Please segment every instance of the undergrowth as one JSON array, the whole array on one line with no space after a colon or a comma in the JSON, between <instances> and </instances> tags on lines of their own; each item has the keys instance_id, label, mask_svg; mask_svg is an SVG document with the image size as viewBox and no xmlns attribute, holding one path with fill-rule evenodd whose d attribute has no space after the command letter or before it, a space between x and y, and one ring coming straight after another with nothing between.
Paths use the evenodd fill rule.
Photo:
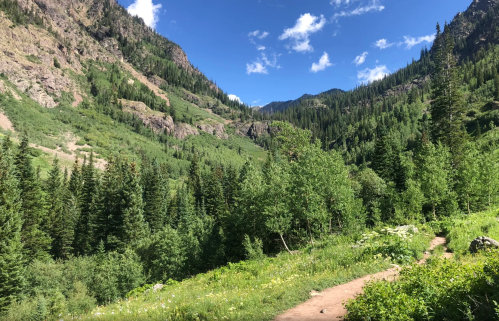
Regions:
<instances>
[{"instance_id":1,"label":"undergrowth","mask_svg":"<svg viewBox=\"0 0 499 321\"><path fill-rule=\"evenodd\" d=\"M401 272L399 280L395 282L379 281L369 283L364 289L365 293L347 303L348 314L347 319L351 321L366 320L499 320L498 306L499 296L497 289L497 283L499 279L499 250L482 252L476 255L472 255L467 253L470 242L476 237L483 236L498 238L499 234L499 224L497 220L497 210L449 219L440 224L442 229L447 235L447 239L450 249L456 254L454 259L445 259L439 256L443 250L437 248L433 251L435 255L424 265L415 265L405 268Z\"/></svg>"},{"instance_id":2,"label":"undergrowth","mask_svg":"<svg viewBox=\"0 0 499 321\"><path fill-rule=\"evenodd\" d=\"M267 258L237 263L185 280L179 283L170 281L161 290L153 291L151 285L139 288L129 293L128 298L107 306L94 309L90 314L84 315L81 319L118 320L270 320L280 313L309 298L309 291L314 290L320 291L326 288L345 283L359 277L387 269L394 262L409 262L420 258L423 249L427 248L433 235L425 232L414 235L394 230L379 230L355 238L335 236L306 248L298 255L283 253L274 258ZM397 257L398 251L405 254Z\"/></svg>"}]
</instances>

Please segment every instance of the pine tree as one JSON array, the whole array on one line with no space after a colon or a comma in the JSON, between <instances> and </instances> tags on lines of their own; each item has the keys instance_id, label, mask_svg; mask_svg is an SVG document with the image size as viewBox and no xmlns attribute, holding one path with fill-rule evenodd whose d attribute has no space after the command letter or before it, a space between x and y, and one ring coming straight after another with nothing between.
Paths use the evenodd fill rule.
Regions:
<instances>
[{"instance_id":1,"label":"pine tree","mask_svg":"<svg viewBox=\"0 0 499 321\"><path fill-rule=\"evenodd\" d=\"M495 90L494 95L496 100L499 101L499 74L496 72L494 80Z\"/></svg>"},{"instance_id":2,"label":"pine tree","mask_svg":"<svg viewBox=\"0 0 499 321\"><path fill-rule=\"evenodd\" d=\"M6 310L8 306L21 291L21 287L23 282L23 277L22 273L23 269L23 261L21 237L22 221L20 192L19 187L19 183L16 177L13 159L10 148L10 144L4 141L4 148L1 153L0 158L0 261L0 313Z\"/></svg>"},{"instance_id":3,"label":"pine tree","mask_svg":"<svg viewBox=\"0 0 499 321\"><path fill-rule=\"evenodd\" d=\"M43 194L39 179L32 164L29 147L29 142L26 133L22 139L15 159L16 171L16 175L19 180L19 185L21 193L21 211L23 214L23 226L21 232L21 239L23 244L24 258L43 260L47 259L49 255L51 240L45 231L41 230L46 218L45 206L43 200Z\"/></svg>"},{"instance_id":4,"label":"pine tree","mask_svg":"<svg viewBox=\"0 0 499 321\"><path fill-rule=\"evenodd\" d=\"M432 100L431 107L433 138L436 142L441 141L448 147L453 157L453 165L457 166L466 141L466 133L464 128L463 119L465 111L464 102L460 87L456 62L453 51L454 47L453 40L447 26L443 36L441 33L440 28L437 23L437 37L434 45L436 49L434 57L435 67L432 82Z\"/></svg>"},{"instance_id":5,"label":"pine tree","mask_svg":"<svg viewBox=\"0 0 499 321\"><path fill-rule=\"evenodd\" d=\"M152 165L152 170L147 173L146 174L148 178L145 187L144 199L145 203L144 210L144 216L146 221L151 229L152 233L156 233L164 228L168 221L168 206L170 189L169 188L169 180L167 174L162 169L160 164L155 160Z\"/></svg>"},{"instance_id":6,"label":"pine tree","mask_svg":"<svg viewBox=\"0 0 499 321\"><path fill-rule=\"evenodd\" d=\"M89 254L92 252L92 246L95 241L93 234L94 215L97 209L97 179L93 161L93 152L91 154L87 165L85 158L82 168L82 182L83 180L80 204L81 204L81 210L75 230L75 237L74 248L76 252L82 255Z\"/></svg>"},{"instance_id":7,"label":"pine tree","mask_svg":"<svg viewBox=\"0 0 499 321\"><path fill-rule=\"evenodd\" d=\"M201 175L199 165L198 159L198 155L196 154L195 153L191 163L189 171L189 187L194 196L196 204L196 206L199 206L203 201L203 195Z\"/></svg>"},{"instance_id":8,"label":"pine tree","mask_svg":"<svg viewBox=\"0 0 499 321\"><path fill-rule=\"evenodd\" d=\"M124 181L124 171L126 171L126 165L120 158L112 157L108 161L102 180L102 186L99 203L99 210L94 225L94 235L95 241L103 241L108 250L114 250L122 247L121 240L123 233L123 212L122 208L123 204L122 197L122 193Z\"/></svg>"},{"instance_id":9,"label":"pine tree","mask_svg":"<svg viewBox=\"0 0 499 321\"><path fill-rule=\"evenodd\" d=\"M124 228L124 234L122 240L123 244L131 244L136 243L147 236L147 226L143 216L143 212L142 189L140 185L140 178L136 168L136 164L132 163L127 170L123 190L123 206Z\"/></svg>"},{"instance_id":10,"label":"pine tree","mask_svg":"<svg viewBox=\"0 0 499 321\"><path fill-rule=\"evenodd\" d=\"M393 166L394 162L394 155L389 137L382 129L381 137L377 139L375 144L375 148L372 161L372 168L379 177L386 181L392 181L394 174L394 170Z\"/></svg>"},{"instance_id":11,"label":"pine tree","mask_svg":"<svg viewBox=\"0 0 499 321\"><path fill-rule=\"evenodd\" d=\"M222 183L223 179L223 172L220 167L216 167L212 172L206 184L205 193L205 203L207 214L215 218L219 224L223 221L227 211L227 207L225 202L225 198L223 192L223 187Z\"/></svg>"},{"instance_id":12,"label":"pine tree","mask_svg":"<svg viewBox=\"0 0 499 321\"><path fill-rule=\"evenodd\" d=\"M51 224L52 249L53 256L57 258L68 258L72 250L72 246L74 233L73 219L71 213L66 213L64 203L65 186L68 184L67 179L67 171L65 171L64 181L61 181L61 172L58 159L56 158L53 163L47 182L47 202L49 217L49 221Z\"/></svg>"}]
</instances>

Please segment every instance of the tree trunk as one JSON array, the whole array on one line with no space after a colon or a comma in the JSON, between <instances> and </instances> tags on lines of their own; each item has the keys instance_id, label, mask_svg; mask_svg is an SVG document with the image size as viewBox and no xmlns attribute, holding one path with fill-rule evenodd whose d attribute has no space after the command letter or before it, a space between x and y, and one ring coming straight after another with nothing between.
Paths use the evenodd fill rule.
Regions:
<instances>
[{"instance_id":1,"label":"tree trunk","mask_svg":"<svg viewBox=\"0 0 499 321\"><path fill-rule=\"evenodd\" d=\"M469 193L467 193L467 204L468 212L469 216L471 214L470 207L470 202Z\"/></svg>"},{"instance_id":2,"label":"tree trunk","mask_svg":"<svg viewBox=\"0 0 499 321\"><path fill-rule=\"evenodd\" d=\"M435 203L432 204L432 209L435 222L437 220L436 213Z\"/></svg>"},{"instance_id":3,"label":"tree trunk","mask_svg":"<svg viewBox=\"0 0 499 321\"><path fill-rule=\"evenodd\" d=\"M282 234L279 234L282 241L287 251L292 255L293 255L293 254L288 247L284 239Z\"/></svg>"}]
</instances>

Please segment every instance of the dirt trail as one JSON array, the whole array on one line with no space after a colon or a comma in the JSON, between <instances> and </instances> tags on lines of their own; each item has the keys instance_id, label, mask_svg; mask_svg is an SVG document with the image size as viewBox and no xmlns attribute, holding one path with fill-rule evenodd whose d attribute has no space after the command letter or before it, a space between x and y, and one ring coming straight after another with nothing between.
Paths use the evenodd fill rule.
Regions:
<instances>
[{"instance_id":1,"label":"dirt trail","mask_svg":"<svg viewBox=\"0 0 499 321\"><path fill-rule=\"evenodd\" d=\"M344 317L347 312L343 305L344 302L355 297L363 292L363 287L367 281L385 279L391 281L395 280L399 273L399 267L395 267L388 270L351 281L351 282L327 289L321 293L314 293L312 298L300 305L287 311L275 319L275 321L295 321L330 320L338 320ZM446 240L442 237L437 237L431 242L430 249L431 250L440 245L446 245ZM425 252L425 258L417 264L424 264L431 253ZM451 257L452 253L444 253L446 258Z\"/></svg>"}]
</instances>

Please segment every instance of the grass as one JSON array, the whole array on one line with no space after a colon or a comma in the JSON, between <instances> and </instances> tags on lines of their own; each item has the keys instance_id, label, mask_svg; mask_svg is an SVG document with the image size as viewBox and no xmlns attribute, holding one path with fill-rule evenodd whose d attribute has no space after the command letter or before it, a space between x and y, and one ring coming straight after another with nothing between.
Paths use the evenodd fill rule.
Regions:
<instances>
[{"instance_id":1,"label":"grass","mask_svg":"<svg viewBox=\"0 0 499 321\"><path fill-rule=\"evenodd\" d=\"M468 253L469 243L475 238L481 236L488 236L497 239L499 235L498 210L451 218L441 223L443 229L446 234L449 247L455 254L454 259L445 259L441 257L444 248L435 248L433 255L425 265L416 265L402 270L399 279L395 282L379 281L369 283L364 289L365 293L354 300L348 301L347 308L349 313L346 319L351 321L366 320L499 320L499 293L497 289L499 270L499 250L486 251L473 255Z\"/></svg>"},{"instance_id":2,"label":"grass","mask_svg":"<svg viewBox=\"0 0 499 321\"><path fill-rule=\"evenodd\" d=\"M483 212L470 215L465 215L443 222L443 226L444 232L447 236L448 246L449 250L454 253L458 257L465 255L468 251L471 241L480 236L487 236L499 240L499 226L498 215L499 211L495 210L493 211Z\"/></svg>"},{"instance_id":3,"label":"grass","mask_svg":"<svg viewBox=\"0 0 499 321\"><path fill-rule=\"evenodd\" d=\"M31 143L55 150L59 148L63 151L68 152L66 144L68 132L77 137L77 145L87 144L91 147L85 151L93 150L102 159L106 160L109 156L120 154L139 163L144 155L169 164L171 178L177 179L187 174L193 150L202 156L204 169L219 164L240 167L249 159L262 160L266 159L266 152L261 148L255 145L249 138L237 136L233 130L229 130L229 140L221 140L214 136L203 132L198 136L191 136L184 140L179 140L173 137L168 138L169 148L165 150L165 145L154 139L138 134L129 126L118 122L94 109L76 108L71 107L71 95L65 93L60 100L60 104L57 108L48 109L41 106L22 93L19 93L23 100L17 101L9 95L0 95L0 108L13 124L18 134L27 131ZM203 110L179 99L172 95L170 96L178 111L184 118L191 114L196 119L203 119L207 117L212 121L222 120L219 116L213 115ZM42 176L46 175L47 163L41 161ZM84 78L77 77L79 82L84 82ZM177 149L181 149L182 153L176 153ZM46 155L53 160L54 156Z\"/></svg>"},{"instance_id":4,"label":"grass","mask_svg":"<svg viewBox=\"0 0 499 321\"><path fill-rule=\"evenodd\" d=\"M280 313L308 299L311 290L319 291L373 273L388 269L393 261L391 257L383 254L395 244L399 244L401 240L399 235L388 234L372 238L361 246L351 238L337 236L303 249L301 254L293 255L282 253L273 258L236 263L180 282L173 282L156 292L147 287L140 288L131 292L128 298L107 306L94 309L90 314L82 316L82 320L92 319L109 320L271 320ZM413 259L420 255L419 250L427 247L433 235L422 233L416 235L405 243L410 251L417 254Z\"/></svg>"}]
</instances>

